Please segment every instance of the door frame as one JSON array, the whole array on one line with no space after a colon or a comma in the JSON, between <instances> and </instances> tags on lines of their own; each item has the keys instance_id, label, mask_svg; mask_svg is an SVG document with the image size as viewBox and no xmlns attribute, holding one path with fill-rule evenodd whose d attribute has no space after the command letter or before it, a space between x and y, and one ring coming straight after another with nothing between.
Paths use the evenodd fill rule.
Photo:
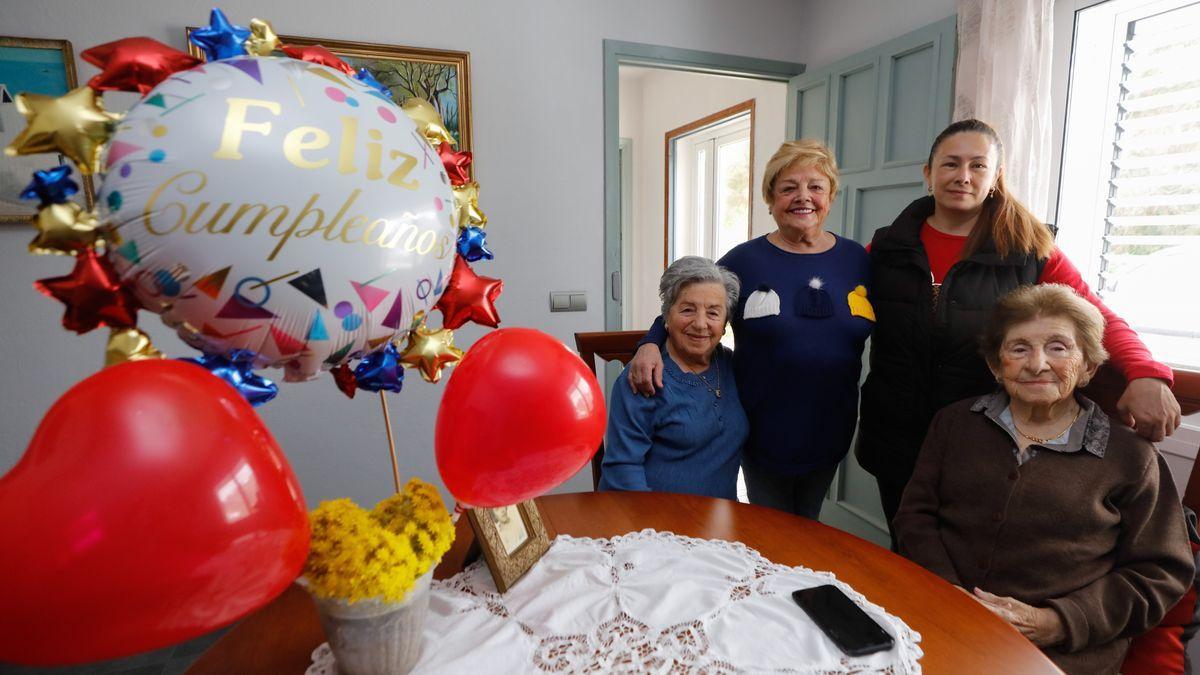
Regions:
<instances>
[{"instance_id":1,"label":"door frame","mask_svg":"<svg viewBox=\"0 0 1200 675\"><path fill-rule=\"evenodd\" d=\"M619 65L638 65L656 68L759 79L786 83L792 78L805 72L805 64L606 39L603 43L604 190L604 221L605 257L604 267L605 309L605 331L621 330L620 301L614 300L612 292L614 273L621 272L621 224L619 126Z\"/></svg>"}]
</instances>

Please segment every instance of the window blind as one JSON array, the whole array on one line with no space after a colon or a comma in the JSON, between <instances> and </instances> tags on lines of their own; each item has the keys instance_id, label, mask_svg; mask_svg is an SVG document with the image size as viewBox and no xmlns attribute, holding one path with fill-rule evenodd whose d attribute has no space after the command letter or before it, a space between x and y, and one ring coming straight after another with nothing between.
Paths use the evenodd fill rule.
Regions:
<instances>
[{"instance_id":1,"label":"window blind","mask_svg":"<svg viewBox=\"0 0 1200 675\"><path fill-rule=\"evenodd\" d=\"M1120 89L1112 154L1099 289L1102 297L1119 290L1123 276L1163 258L1152 254L1179 246L1200 253L1200 66L1200 1L1128 23L1120 74ZM1141 326L1142 331L1170 333L1162 327ZM1196 293L1197 285L1177 291ZM1200 282L1200 268L1194 278Z\"/></svg>"}]
</instances>

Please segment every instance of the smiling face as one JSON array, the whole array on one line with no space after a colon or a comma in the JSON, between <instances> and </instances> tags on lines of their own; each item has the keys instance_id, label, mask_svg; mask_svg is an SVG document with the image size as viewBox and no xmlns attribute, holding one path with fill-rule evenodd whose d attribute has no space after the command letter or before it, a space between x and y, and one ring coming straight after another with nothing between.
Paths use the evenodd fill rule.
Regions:
<instances>
[{"instance_id":1,"label":"smiling face","mask_svg":"<svg viewBox=\"0 0 1200 675\"><path fill-rule=\"evenodd\" d=\"M1068 318L1043 316L1012 326L1007 332L999 351L998 362L989 366L1002 383L1011 398L1033 406L1046 406L1066 399L1071 396L1083 376L1090 378L1095 372L1097 366L1087 364L1077 339L1077 330Z\"/></svg>"},{"instance_id":2,"label":"smiling face","mask_svg":"<svg viewBox=\"0 0 1200 675\"><path fill-rule=\"evenodd\" d=\"M966 213L977 213L983 205L1000 174L998 149L987 135L972 131L954 134L944 139L935 150L931 163L923 168L926 181L931 188L938 209Z\"/></svg>"},{"instance_id":3,"label":"smiling face","mask_svg":"<svg viewBox=\"0 0 1200 675\"><path fill-rule=\"evenodd\" d=\"M686 285L679 292L666 317L666 327L670 344L674 352L688 361L706 362L724 334L727 314L725 289L723 284L712 282L698 282Z\"/></svg>"},{"instance_id":4,"label":"smiling face","mask_svg":"<svg viewBox=\"0 0 1200 675\"><path fill-rule=\"evenodd\" d=\"M775 180L770 210L780 231L790 239L802 237L812 239L822 231L832 200L829 178L815 166L798 166L792 165L781 171Z\"/></svg>"}]
</instances>

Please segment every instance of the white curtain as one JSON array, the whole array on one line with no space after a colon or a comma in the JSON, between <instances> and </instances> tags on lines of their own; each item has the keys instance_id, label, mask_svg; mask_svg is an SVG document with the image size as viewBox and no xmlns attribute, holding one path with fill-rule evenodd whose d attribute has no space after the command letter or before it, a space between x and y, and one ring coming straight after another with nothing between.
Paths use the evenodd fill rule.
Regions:
<instances>
[{"instance_id":1,"label":"white curtain","mask_svg":"<svg viewBox=\"0 0 1200 675\"><path fill-rule=\"evenodd\" d=\"M1051 93L1053 0L958 0L958 51L956 75L954 120L977 117L996 129L1005 147L1005 180L1011 192L1040 218L1046 219L1051 188Z\"/></svg>"}]
</instances>

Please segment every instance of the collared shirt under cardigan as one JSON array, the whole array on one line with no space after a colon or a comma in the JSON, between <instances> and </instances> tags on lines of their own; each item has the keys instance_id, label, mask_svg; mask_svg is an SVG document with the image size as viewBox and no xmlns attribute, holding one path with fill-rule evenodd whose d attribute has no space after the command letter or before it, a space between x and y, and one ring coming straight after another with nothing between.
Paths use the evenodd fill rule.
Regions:
<instances>
[{"instance_id":1,"label":"collared shirt under cardigan","mask_svg":"<svg viewBox=\"0 0 1200 675\"><path fill-rule=\"evenodd\" d=\"M1054 608L1063 619L1066 641L1043 651L1068 673L1117 672L1131 638L1155 626L1185 591L1195 572L1181 505L1167 466L1152 444L1125 427L1114 423L1086 397L1075 395L1084 411L1068 431L1065 443L1036 444L1036 454L1019 464L1012 429L1001 420L1010 403L1006 393L1000 392L951 404L935 416L894 523L901 553L950 582L970 589L975 587L1033 605Z\"/></svg>"},{"instance_id":2,"label":"collared shirt under cardigan","mask_svg":"<svg viewBox=\"0 0 1200 675\"><path fill-rule=\"evenodd\" d=\"M733 376L732 358L728 349L718 345L708 369L699 374L682 371L663 347L664 389L652 398L630 392L626 369L615 380L609 402L609 415L600 485L601 489L674 492L736 499L736 484L742 446L748 434L748 425Z\"/></svg>"}]
</instances>

